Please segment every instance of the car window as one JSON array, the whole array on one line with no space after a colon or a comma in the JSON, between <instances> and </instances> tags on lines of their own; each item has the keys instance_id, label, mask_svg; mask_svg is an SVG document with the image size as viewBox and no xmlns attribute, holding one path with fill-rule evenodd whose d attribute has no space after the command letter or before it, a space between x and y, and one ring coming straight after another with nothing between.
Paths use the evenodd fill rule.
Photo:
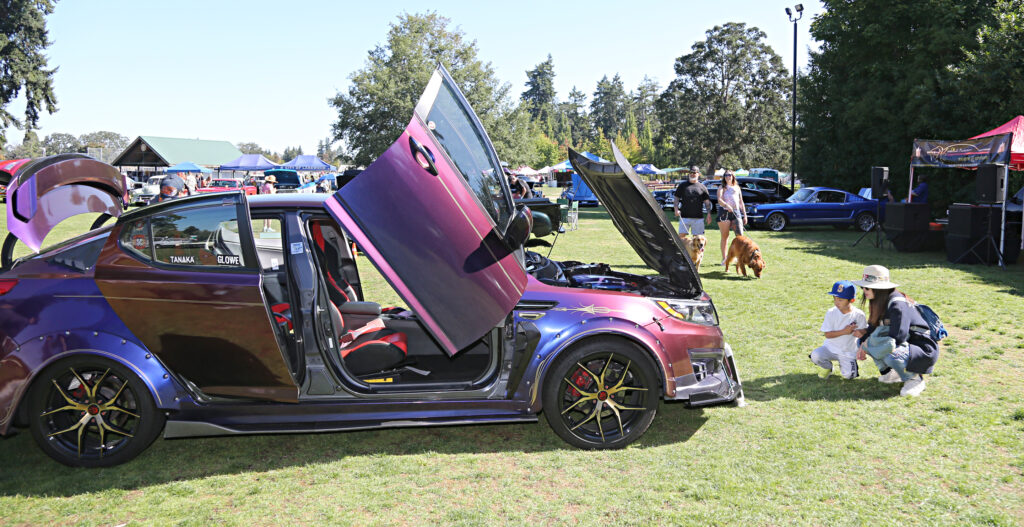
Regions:
<instances>
[{"instance_id":1,"label":"car window","mask_svg":"<svg viewBox=\"0 0 1024 527\"><path fill-rule=\"evenodd\" d=\"M256 252L262 271L278 271L284 262L284 253L281 220L277 218L268 218L266 219L253 219L253 226Z\"/></svg>"},{"instance_id":2,"label":"car window","mask_svg":"<svg viewBox=\"0 0 1024 527\"><path fill-rule=\"evenodd\" d=\"M845 200L845 196L843 193L831 191L819 191L816 197L816 201L820 203L843 203Z\"/></svg>"},{"instance_id":3,"label":"car window","mask_svg":"<svg viewBox=\"0 0 1024 527\"><path fill-rule=\"evenodd\" d=\"M242 249L241 238L238 231L237 209L234 203L181 210L155 215L150 218L155 261L167 264L214 268L247 268Z\"/></svg>"},{"instance_id":4,"label":"car window","mask_svg":"<svg viewBox=\"0 0 1024 527\"><path fill-rule=\"evenodd\" d=\"M803 202L807 202L812 196L814 192L813 190L807 188L803 188L798 190L797 192L787 199L788 202L799 203Z\"/></svg>"},{"instance_id":5,"label":"car window","mask_svg":"<svg viewBox=\"0 0 1024 527\"><path fill-rule=\"evenodd\" d=\"M447 82L443 82L427 117L428 126L468 183L470 187L490 216L502 230L511 217L511 209L501 180L504 176L498 160L493 158L485 138L480 135L471 117Z\"/></svg>"}]
</instances>

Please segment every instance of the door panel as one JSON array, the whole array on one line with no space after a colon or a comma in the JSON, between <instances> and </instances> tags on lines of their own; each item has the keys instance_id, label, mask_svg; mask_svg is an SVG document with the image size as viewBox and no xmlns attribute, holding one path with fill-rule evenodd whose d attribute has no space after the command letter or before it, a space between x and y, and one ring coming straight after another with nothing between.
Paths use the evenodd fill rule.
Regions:
<instances>
[{"instance_id":1,"label":"door panel","mask_svg":"<svg viewBox=\"0 0 1024 527\"><path fill-rule=\"evenodd\" d=\"M384 154L325 203L328 210L358 244L447 352L453 355L501 323L525 291L526 274L517 257L503 242L503 230L513 210L510 194L488 137L446 73L436 71L405 132Z\"/></svg>"},{"instance_id":2,"label":"door panel","mask_svg":"<svg viewBox=\"0 0 1024 527\"><path fill-rule=\"evenodd\" d=\"M263 294L258 262L254 251L247 212L239 194L227 201L222 194L207 204L181 209L167 209L149 218L132 219L115 227L100 257L95 274L97 284L111 306L132 332L173 371L192 382L207 394L293 402L298 400L298 389L277 341ZM196 211L205 211L209 223L209 210L219 207L237 219L233 237L222 236L200 221Z\"/></svg>"}]
</instances>

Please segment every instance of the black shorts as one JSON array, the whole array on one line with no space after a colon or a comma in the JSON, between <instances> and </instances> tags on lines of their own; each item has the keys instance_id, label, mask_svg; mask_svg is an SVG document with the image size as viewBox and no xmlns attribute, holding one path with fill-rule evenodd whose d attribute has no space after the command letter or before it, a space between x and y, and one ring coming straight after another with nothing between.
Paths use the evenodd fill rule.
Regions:
<instances>
[{"instance_id":1,"label":"black shorts","mask_svg":"<svg viewBox=\"0 0 1024 527\"><path fill-rule=\"evenodd\" d=\"M733 212L720 208L718 218L718 222L732 222L732 228L737 236L741 236L744 234L743 225L743 221L736 216Z\"/></svg>"}]
</instances>

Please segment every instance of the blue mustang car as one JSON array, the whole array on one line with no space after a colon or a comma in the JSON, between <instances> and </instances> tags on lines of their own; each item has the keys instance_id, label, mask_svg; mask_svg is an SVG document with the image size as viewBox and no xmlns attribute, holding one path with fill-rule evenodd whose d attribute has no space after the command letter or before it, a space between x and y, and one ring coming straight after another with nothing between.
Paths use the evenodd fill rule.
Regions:
<instances>
[{"instance_id":1,"label":"blue mustang car","mask_svg":"<svg viewBox=\"0 0 1024 527\"><path fill-rule=\"evenodd\" d=\"M806 187L800 189L784 202L776 203L758 204L750 208L749 221L754 226L764 226L773 231L781 231L791 225L833 225L837 227L855 226L860 230L865 232L870 230L875 226L879 212L877 200L868 199L842 190L825 187Z\"/></svg>"}]
</instances>

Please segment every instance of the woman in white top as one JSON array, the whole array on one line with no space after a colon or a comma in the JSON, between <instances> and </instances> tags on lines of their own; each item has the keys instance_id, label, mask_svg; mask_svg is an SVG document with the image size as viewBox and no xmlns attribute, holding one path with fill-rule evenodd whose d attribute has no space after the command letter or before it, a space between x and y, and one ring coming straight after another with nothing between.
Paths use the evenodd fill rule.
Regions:
<instances>
[{"instance_id":1,"label":"woman in white top","mask_svg":"<svg viewBox=\"0 0 1024 527\"><path fill-rule=\"evenodd\" d=\"M718 224L721 235L720 247L722 256L722 266L725 262L726 250L730 230L735 230L737 236L743 235L743 225L747 223L746 212L742 197L741 188L738 184L733 170L726 170L723 176L723 181L717 193L718 205ZM742 214L743 219L741 224L739 218Z\"/></svg>"}]
</instances>

